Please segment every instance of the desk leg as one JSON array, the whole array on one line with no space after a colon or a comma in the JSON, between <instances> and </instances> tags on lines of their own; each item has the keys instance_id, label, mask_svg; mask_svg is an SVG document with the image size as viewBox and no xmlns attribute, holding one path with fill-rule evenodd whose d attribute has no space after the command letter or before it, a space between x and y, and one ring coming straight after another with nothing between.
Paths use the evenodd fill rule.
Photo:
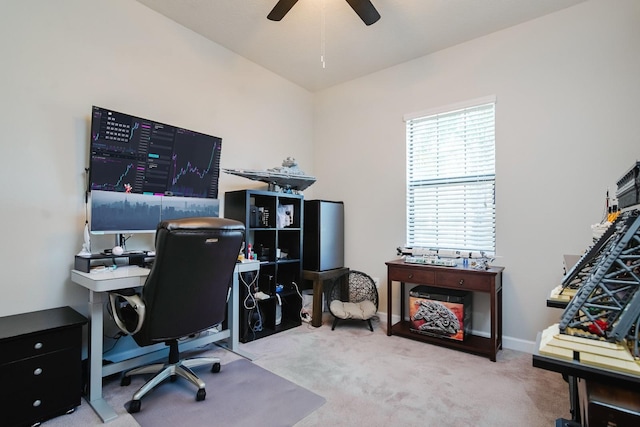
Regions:
<instances>
[{"instance_id":1,"label":"desk leg","mask_svg":"<svg viewBox=\"0 0 640 427\"><path fill-rule=\"evenodd\" d=\"M322 307L323 297L323 279L318 278L313 281L313 296L312 315L311 326L318 327L322 326L323 306Z\"/></svg>"},{"instance_id":2,"label":"desk leg","mask_svg":"<svg viewBox=\"0 0 640 427\"><path fill-rule=\"evenodd\" d=\"M241 274L236 268L233 275L233 279L231 293L227 303L228 322L228 327L230 331L230 336L227 345L223 347L249 360L253 360L254 356L239 349L239 334L240 330L239 317L239 303L240 285L239 274Z\"/></svg>"},{"instance_id":3,"label":"desk leg","mask_svg":"<svg viewBox=\"0 0 640 427\"><path fill-rule=\"evenodd\" d=\"M90 315L89 324L89 341L88 345L89 359L89 373L88 402L103 422L107 422L117 418L116 412L107 404L102 395L102 370L103 348L103 305L107 298L107 292L96 292L90 291L89 302L89 311Z\"/></svg>"},{"instance_id":4,"label":"desk leg","mask_svg":"<svg viewBox=\"0 0 640 427\"><path fill-rule=\"evenodd\" d=\"M492 362L496 362L497 358L496 357L498 346L497 334L498 320L497 293L494 285L491 290L490 297L490 324L490 341L491 345L489 357Z\"/></svg>"},{"instance_id":5,"label":"desk leg","mask_svg":"<svg viewBox=\"0 0 640 427\"><path fill-rule=\"evenodd\" d=\"M392 280L388 278L387 289L387 336L391 336L392 334Z\"/></svg>"},{"instance_id":6,"label":"desk leg","mask_svg":"<svg viewBox=\"0 0 640 427\"><path fill-rule=\"evenodd\" d=\"M229 350L234 352L238 350L239 342L238 317L239 297L239 273L234 272L231 293L231 297L229 298L227 303L228 307L228 327L231 333L230 339Z\"/></svg>"},{"instance_id":7,"label":"desk leg","mask_svg":"<svg viewBox=\"0 0 640 427\"><path fill-rule=\"evenodd\" d=\"M572 417L572 421L579 424L581 421L580 405L579 401L578 384L578 378L574 376L567 376L567 380L569 388L570 410Z\"/></svg>"}]
</instances>

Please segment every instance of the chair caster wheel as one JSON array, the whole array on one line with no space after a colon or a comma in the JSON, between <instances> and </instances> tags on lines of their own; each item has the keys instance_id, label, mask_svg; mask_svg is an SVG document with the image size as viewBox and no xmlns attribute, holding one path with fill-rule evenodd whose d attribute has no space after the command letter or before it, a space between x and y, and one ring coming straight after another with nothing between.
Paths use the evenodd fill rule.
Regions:
<instances>
[{"instance_id":1,"label":"chair caster wheel","mask_svg":"<svg viewBox=\"0 0 640 427\"><path fill-rule=\"evenodd\" d=\"M121 382L120 385L123 386L129 386L131 383L131 377L129 376L124 376L121 378Z\"/></svg>"},{"instance_id":2,"label":"chair caster wheel","mask_svg":"<svg viewBox=\"0 0 640 427\"><path fill-rule=\"evenodd\" d=\"M196 401L201 401L205 400L206 394L206 390L204 389L199 389L197 392L196 397Z\"/></svg>"},{"instance_id":3,"label":"chair caster wheel","mask_svg":"<svg viewBox=\"0 0 640 427\"><path fill-rule=\"evenodd\" d=\"M141 407L141 401L139 400L132 400L129 405L128 412L128 413L132 413L131 414L139 412Z\"/></svg>"},{"instance_id":4,"label":"chair caster wheel","mask_svg":"<svg viewBox=\"0 0 640 427\"><path fill-rule=\"evenodd\" d=\"M221 368L221 364L219 363L214 363L212 366L211 371L212 373L216 373L220 372Z\"/></svg>"}]
</instances>

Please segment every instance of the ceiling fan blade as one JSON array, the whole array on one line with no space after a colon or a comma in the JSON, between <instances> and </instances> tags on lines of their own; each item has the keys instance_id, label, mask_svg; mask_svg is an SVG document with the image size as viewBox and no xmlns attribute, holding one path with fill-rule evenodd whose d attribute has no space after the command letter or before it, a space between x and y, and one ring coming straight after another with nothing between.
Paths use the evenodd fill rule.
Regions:
<instances>
[{"instance_id":1,"label":"ceiling fan blade","mask_svg":"<svg viewBox=\"0 0 640 427\"><path fill-rule=\"evenodd\" d=\"M274 21L278 21L282 20L292 7L296 4L298 0L279 0L278 2L267 16L268 19Z\"/></svg>"},{"instance_id":2,"label":"ceiling fan blade","mask_svg":"<svg viewBox=\"0 0 640 427\"><path fill-rule=\"evenodd\" d=\"M380 15L373 5L370 0L346 0L347 2L352 8L359 16L366 25L368 26L376 22L380 19Z\"/></svg>"}]
</instances>

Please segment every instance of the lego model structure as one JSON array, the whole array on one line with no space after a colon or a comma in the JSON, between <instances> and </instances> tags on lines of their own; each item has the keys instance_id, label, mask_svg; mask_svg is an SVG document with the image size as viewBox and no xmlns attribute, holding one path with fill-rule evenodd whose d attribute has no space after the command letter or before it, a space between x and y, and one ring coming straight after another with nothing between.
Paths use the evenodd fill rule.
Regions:
<instances>
[{"instance_id":1,"label":"lego model structure","mask_svg":"<svg viewBox=\"0 0 640 427\"><path fill-rule=\"evenodd\" d=\"M567 274L563 283L569 283L578 278L581 283L568 303L559 323L548 328L543 332L540 345L540 353L571 360L578 358L581 363L588 364L640 375L640 356L638 331L640 324L640 211L634 210L622 214L611 227L612 231L606 233L602 236L605 240L594 254L585 254L584 262L578 262L573 270Z\"/></svg>"},{"instance_id":2,"label":"lego model structure","mask_svg":"<svg viewBox=\"0 0 640 427\"><path fill-rule=\"evenodd\" d=\"M297 161L293 157L288 157L282 161L282 166L271 168L264 170L242 169L221 169L226 173L250 179L264 182L269 184L269 191L274 191L288 193L297 193L302 191L310 186L316 181L315 177L308 175L298 167Z\"/></svg>"},{"instance_id":3,"label":"lego model structure","mask_svg":"<svg viewBox=\"0 0 640 427\"><path fill-rule=\"evenodd\" d=\"M559 323L549 327L541 334L540 353L569 360L576 360L584 364L606 368L640 376L640 212L637 208L640 198L640 162L636 163L618 182L617 198L621 209L628 208L620 213L594 244L565 275L561 286L552 292L551 299L566 300L567 304Z\"/></svg>"}]
</instances>

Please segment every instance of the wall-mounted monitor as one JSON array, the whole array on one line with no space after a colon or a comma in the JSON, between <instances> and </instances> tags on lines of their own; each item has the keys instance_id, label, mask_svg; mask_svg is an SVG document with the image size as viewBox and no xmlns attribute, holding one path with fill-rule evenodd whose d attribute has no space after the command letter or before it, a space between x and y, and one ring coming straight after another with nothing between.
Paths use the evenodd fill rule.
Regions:
<instances>
[{"instance_id":1,"label":"wall-mounted monitor","mask_svg":"<svg viewBox=\"0 0 640 427\"><path fill-rule=\"evenodd\" d=\"M221 150L221 138L94 106L92 112L90 157L90 190L96 190L205 198L217 198Z\"/></svg>"},{"instance_id":2,"label":"wall-mounted monitor","mask_svg":"<svg viewBox=\"0 0 640 427\"><path fill-rule=\"evenodd\" d=\"M221 138L99 107L92 107L89 178L91 195L91 214L90 229L93 234L155 232L157 224L162 220L196 216L219 216L218 187L221 151Z\"/></svg>"}]
</instances>

